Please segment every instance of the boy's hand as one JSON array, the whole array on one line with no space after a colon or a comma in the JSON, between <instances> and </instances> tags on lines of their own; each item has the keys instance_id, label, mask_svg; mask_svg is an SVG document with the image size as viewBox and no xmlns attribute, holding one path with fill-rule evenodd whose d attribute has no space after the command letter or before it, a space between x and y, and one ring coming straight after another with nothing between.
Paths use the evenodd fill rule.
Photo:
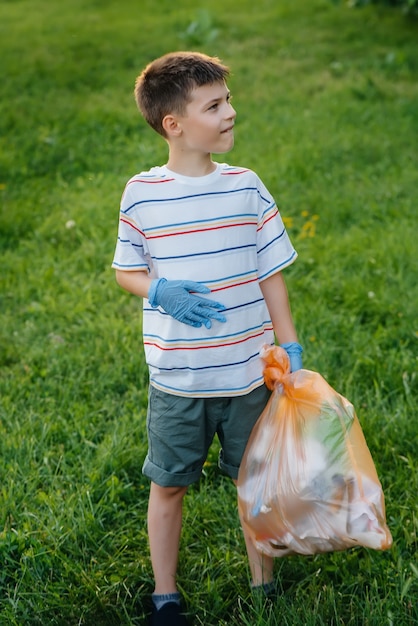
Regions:
<instances>
[{"instance_id":1,"label":"boy's hand","mask_svg":"<svg viewBox=\"0 0 418 626\"><path fill-rule=\"evenodd\" d=\"M303 348L299 343L295 342L290 342L279 345L286 351L289 357L290 363L290 371L293 372L303 368L302 360L302 356Z\"/></svg>"},{"instance_id":2,"label":"boy's hand","mask_svg":"<svg viewBox=\"0 0 418 626\"><path fill-rule=\"evenodd\" d=\"M148 295L148 300L153 308L160 306L170 315L177 320L195 327L201 327L203 323L208 328L212 327L211 320L212 319L222 322L226 322L226 318L218 312L224 310L224 305L215 301L197 296L189 292L210 293L210 289L204 285L193 281L173 280L168 281L164 278L152 280Z\"/></svg>"}]
</instances>

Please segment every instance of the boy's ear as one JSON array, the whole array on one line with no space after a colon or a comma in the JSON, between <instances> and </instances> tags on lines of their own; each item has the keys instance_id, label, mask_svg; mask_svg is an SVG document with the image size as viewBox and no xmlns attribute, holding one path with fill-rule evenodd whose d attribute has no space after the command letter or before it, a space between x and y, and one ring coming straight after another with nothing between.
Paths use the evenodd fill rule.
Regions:
<instances>
[{"instance_id":1,"label":"boy's ear","mask_svg":"<svg viewBox=\"0 0 418 626\"><path fill-rule=\"evenodd\" d=\"M167 137L176 137L180 135L182 131L181 127L178 122L177 118L173 114L168 114L163 118L162 122L162 126L166 133Z\"/></svg>"}]
</instances>

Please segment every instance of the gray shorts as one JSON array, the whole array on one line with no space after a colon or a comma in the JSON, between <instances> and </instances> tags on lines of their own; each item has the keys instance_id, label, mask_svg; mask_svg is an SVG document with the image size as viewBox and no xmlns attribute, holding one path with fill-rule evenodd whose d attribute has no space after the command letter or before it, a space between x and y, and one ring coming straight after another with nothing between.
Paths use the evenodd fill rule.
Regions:
<instances>
[{"instance_id":1,"label":"gray shorts","mask_svg":"<svg viewBox=\"0 0 418 626\"><path fill-rule=\"evenodd\" d=\"M220 468L233 479L237 479L240 465L250 433L269 399L271 393L264 385L246 395L234 397L202 398L184 397L168 394L150 386L147 418L148 450L142 472L153 482L164 487L188 486L199 479L211 444L217 433L221 446L219 461Z\"/></svg>"}]
</instances>

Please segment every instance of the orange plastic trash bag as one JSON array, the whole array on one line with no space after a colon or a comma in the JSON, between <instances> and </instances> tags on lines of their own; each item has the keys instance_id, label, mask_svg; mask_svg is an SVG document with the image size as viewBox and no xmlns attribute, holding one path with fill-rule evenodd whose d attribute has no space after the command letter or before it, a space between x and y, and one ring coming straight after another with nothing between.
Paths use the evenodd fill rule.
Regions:
<instances>
[{"instance_id":1,"label":"orange plastic trash bag","mask_svg":"<svg viewBox=\"0 0 418 626\"><path fill-rule=\"evenodd\" d=\"M363 546L379 550L388 549L392 543L392 537L385 520L384 496L371 455L352 404L333 389L320 374L305 369L291 374L288 356L282 348L266 346L261 355L265 362L264 378L267 386L274 391L252 432L240 468L238 480L238 503L242 521L259 551L274 557L296 554L310 555L322 552L342 550L355 546Z\"/></svg>"}]
</instances>

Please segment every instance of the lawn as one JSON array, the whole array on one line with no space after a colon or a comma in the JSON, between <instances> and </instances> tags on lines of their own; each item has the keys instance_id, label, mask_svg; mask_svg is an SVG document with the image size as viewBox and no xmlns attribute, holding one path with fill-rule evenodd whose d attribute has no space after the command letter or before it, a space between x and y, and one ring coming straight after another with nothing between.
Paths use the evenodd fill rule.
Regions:
<instances>
[{"instance_id":1,"label":"lawn","mask_svg":"<svg viewBox=\"0 0 418 626\"><path fill-rule=\"evenodd\" d=\"M217 469L218 444L214 441L202 479L186 496L179 583L195 626L400 626L418 624L418 434L417 415L418 270L417 251L418 22L395 8L369 4L354 8L329 0L192 1L110 0L3 0L0 6L0 257L0 624L15 626L144 625L152 583L146 532L148 482L140 472L146 449L147 374L141 344L141 303L117 287L111 266L117 230L119 201L126 180L137 172L166 160L166 145L141 121L132 96L135 77L149 60L172 49L196 49L218 56L233 69L230 84L237 115L235 150L220 159L255 169L276 198L300 257L286 273L293 313L305 352L304 366L319 372L355 406L386 495L387 518L395 543L384 553L361 549L312 557L289 557L275 562L281 593L274 607L252 603L242 534L237 519L235 488Z\"/></svg>"}]
</instances>

